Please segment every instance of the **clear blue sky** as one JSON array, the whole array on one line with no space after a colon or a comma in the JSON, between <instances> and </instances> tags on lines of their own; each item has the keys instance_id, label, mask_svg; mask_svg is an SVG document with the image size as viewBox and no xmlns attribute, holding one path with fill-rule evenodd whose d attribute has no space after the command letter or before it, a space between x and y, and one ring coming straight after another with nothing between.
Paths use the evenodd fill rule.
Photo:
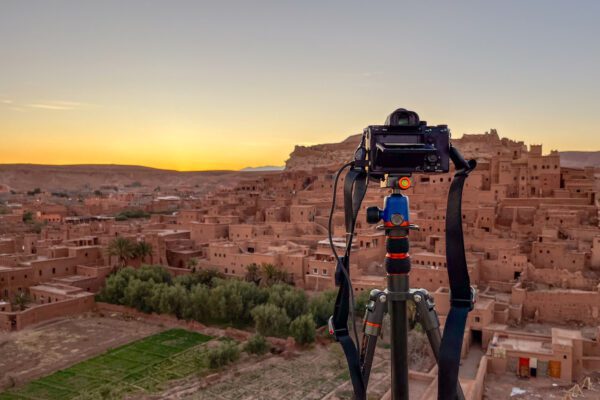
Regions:
<instances>
[{"instance_id":1,"label":"clear blue sky","mask_svg":"<svg viewBox=\"0 0 600 400\"><path fill-rule=\"evenodd\" d=\"M600 1L422 1L418 2L336 1L95 1L1 1L0 9L0 162L77 163L127 163L179 169L239 168L250 165L282 164L295 145L338 141L372 123L382 123L386 115L398 106L414 109L431 124L449 123L455 137L496 127L502 135L532 143L543 143L546 150L600 150L600 136L596 133L600 99Z\"/></svg>"}]
</instances>

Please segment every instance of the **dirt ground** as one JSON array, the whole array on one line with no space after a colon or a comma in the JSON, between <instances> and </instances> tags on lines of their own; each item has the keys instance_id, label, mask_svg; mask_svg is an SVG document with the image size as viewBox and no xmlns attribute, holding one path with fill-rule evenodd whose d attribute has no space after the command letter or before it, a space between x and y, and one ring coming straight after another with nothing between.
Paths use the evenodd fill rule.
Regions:
<instances>
[{"instance_id":1,"label":"dirt ground","mask_svg":"<svg viewBox=\"0 0 600 400\"><path fill-rule=\"evenodd\" d=\"M0 391L15 384L19 385L102 353L107 350L153 334L165 329L157 325L150 324L135 320L128 320L121 318L109 318L90 315L83 315L78 317L55 320L16 332L0 332Z\"/></svg>"},{"instance_id":2,"label":"dirt ground","mask_svg":"<svg viewBox=\"0 0 600 400\"><path fill-rule=\"evenodd\" d=\"M275 355L271 355L260 357L243 355L243 359L224 371L204 377L193 376L177 381L171 382L168 389L151 395L140 393L130 396L128 400L147 400L170 399L195 400L264 400L285 399L294 400L298 399L313 400L321 399L332 400L350 400L352 393L344 357L337 343L328 346L316 345L312 348L298 353L290 359ZM388 360L377 357L374 364L369 398L380 398L389 388L389 365Z\"/></svg>"},{"instance_id":3,"label":"dirt ground","mask_svg":"<svg viewBox=\"0 0 600 400\"><path fill-rule=\"evenodd\" d=\"M485 380L484 399L488 400L517 399L525 399L564 400L566 391L573 387L573 384L566 385L562 382L548 377L541 377L525 379L508 374L488 374ZM584 397L579 397L588 400L600 400L600 382L597 376L592 376L593 386L593 390L583 390Z\"/></svg>"}]
</instances>

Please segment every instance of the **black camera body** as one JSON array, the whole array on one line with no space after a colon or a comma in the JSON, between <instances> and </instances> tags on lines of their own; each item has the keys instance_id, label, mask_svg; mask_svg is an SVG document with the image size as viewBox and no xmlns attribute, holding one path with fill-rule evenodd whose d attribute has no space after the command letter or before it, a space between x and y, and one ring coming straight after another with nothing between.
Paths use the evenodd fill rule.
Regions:
<instances>
[{"instance_id":1,"label":"black camera body","mask_svg":"<svg viewBox=\"0 0 600 400\"><path fill-rule=\"evenodd\" d=\"M398 109L388 116L385 125L378 125L368 126L364 131L365 143L367 154L367 168L371 177L377 179L383 179L385 174L394 175L409 175L413 173L444 173L449 171L450 149L450 131L446 125L428 126L425 121L420 121L417 113L403 109Z\"/></svg>"}]
</instances>

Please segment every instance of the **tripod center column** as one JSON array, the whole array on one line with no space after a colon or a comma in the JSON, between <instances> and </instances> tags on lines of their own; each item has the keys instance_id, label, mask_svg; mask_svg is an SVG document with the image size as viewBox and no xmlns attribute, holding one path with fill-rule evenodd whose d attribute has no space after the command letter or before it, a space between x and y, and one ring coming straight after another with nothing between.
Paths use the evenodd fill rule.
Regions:
<instances>
[{"instance_id":1,"label":"tripod center column","mask_svg":"<svg viewBox=\"0 0 600 400\"><path fill-rule=\"evenodd\" d=\"M408 400L409 389L408 384L408 362L407 339L408 335L407 302L410 290L409 281L410 263L408 234L410 226L409 217L408 197L396 192L386 198L382 214L386 236L386 250L385 267L388 281L389 309L391 329L391 372L392 400Z\"/></svg>"}]
</instances>

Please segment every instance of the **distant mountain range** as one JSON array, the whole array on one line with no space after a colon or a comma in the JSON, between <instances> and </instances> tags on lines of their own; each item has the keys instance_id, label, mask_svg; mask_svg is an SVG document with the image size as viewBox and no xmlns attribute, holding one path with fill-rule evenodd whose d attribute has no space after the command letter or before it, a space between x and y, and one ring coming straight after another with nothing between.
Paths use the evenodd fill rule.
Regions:
<instances>
[{"instance_id":1,"label":"distant mountain range","mask_svg":"<svg viewBox=\"0 0 600 400\"><path fill-rule=\"evenodd\" d=\"M240 171L245 172L253 172L272 171L280 171L284 169L286 167L282 166L261 166L259 167L247 167L240 170Z\"/></svg>"},{"instance_id":2,"label":"distant mountain range","mask_svg":"<svg viewBox=\"0 0 600 400\"><path fill-rule=\"evenodd\" d=\"M561 166L565 167L574 168L582 168L587 166L600 167L600 151L564 151L560 152L561 162Z\"/></svg>"},{"instance_id":3,"label":"distant mountain range","mask_svg":"<svg viewBox=\"0 0 600 400\"><path fill-rule=\"evenodd\" d=\"M119 165L50 165L28 164L0 164L0 191L10 189L21 191L36 188L49 191L95 190L103 187L126 186L134 187L143 186L152 190L157 187L168 188L194 187L199 192L209 191L221 185L228 186L234 184L244 175L237 171L193 171L185 172L152 168L141 166Z\"/></svg>"}]
</instances>

